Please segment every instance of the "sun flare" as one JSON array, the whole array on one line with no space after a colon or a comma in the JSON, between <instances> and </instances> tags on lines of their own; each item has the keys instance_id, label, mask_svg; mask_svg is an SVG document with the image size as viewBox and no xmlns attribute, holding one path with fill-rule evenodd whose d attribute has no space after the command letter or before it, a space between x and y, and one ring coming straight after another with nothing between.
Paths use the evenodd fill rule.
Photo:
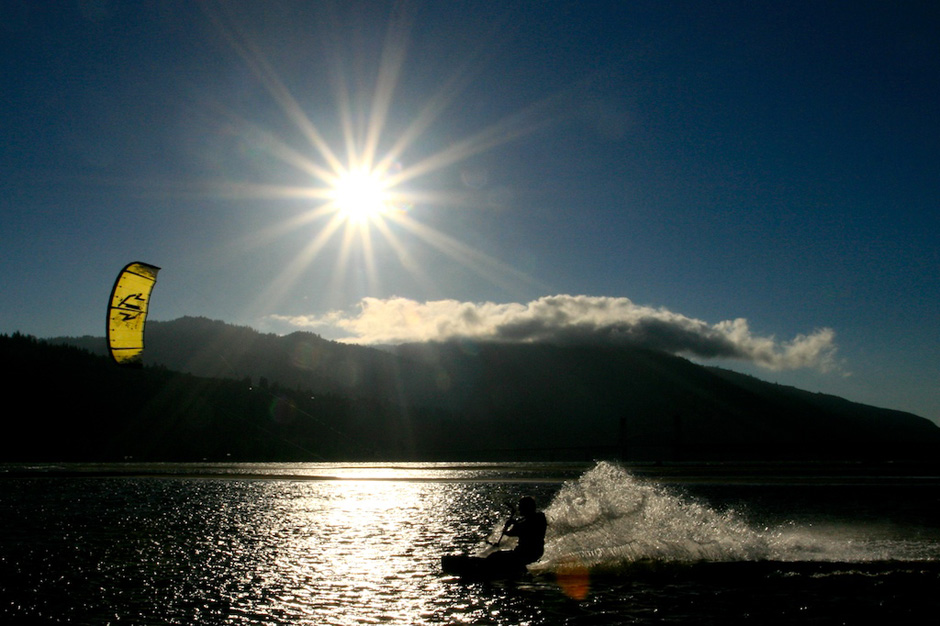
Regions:
<instances>
[{"instance_id":1,"label":"sun flare","mask_svg":"<svg viewBox=\"0 0 940 626\"><path fill-rule=\"evenodd\" d=\"M329 272L329 285L319 290L337 294L381 291L381 279L396 268L387 261L396 259L421 289L436 290L432 279L413 249L421 244L488 280L507 289L530 284L532 280L523 272L480 251L424 221L430 207L444 209L491 206L491 195L481 188L456 184L451 170L463 162L544 126L539 107L533 106L500 119L474 133L445 142L441 149L427 153L420 149L449 109L457 104L462 87L475 73L472 63L458 68L420 107L413 118L392 116L394 97L404 67L410 28L417 16L417 8L404 2L385 41L373 87L349 81L340 64L334 89L337 102L335 121L342 140L331 144L320 123L311 118L272 65L247 26L227 12L209 11L210 17L308 145L302 147L260 125L225 110L231 129L260 155L267 155L302 177L285 185L226 180L204 184L211 192L243 198L281 198L309 203L309 208L252 235L250 245L262 245L299 229L312 229L309 240L258 297L258 310L271 308L271 303L293 300L304 277L324 265L315 261L330 245L336 249L336 259Z\"/></svg>"},{"instance_id":2,"label":"sun flare","mask_svg":"<svg viewBox=\"0 0 940 626\"><path fill-rule=\"evenodd\" d=\"M389 205L389 201L383 180L377 172L364 170L353 170L342 174L338 177L333 190L333 199L339 212L346 219L352 222L361 223L372 221L386 212Z\"/></svg>"}]
</instances>

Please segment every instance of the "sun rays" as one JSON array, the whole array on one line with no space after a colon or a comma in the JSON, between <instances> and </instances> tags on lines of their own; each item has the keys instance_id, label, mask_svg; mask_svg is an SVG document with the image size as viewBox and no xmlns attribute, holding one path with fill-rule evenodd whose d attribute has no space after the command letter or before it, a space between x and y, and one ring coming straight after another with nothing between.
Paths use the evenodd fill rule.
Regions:
<instances>
[{"instance_id":1,"label":"sun rays","mask_svg":"<svg viewBox=\"0 0 940 626\"><path fill-rule=\"evenodd\" d=\"M432 184L425 186L422 182L466 160L537 128L539 115L524 111L449 143L432 154L422 154L416 147L442 118L472 74L472 59L468 59L420 106L416 115L393 133L388 128L405 61L412 17L402 10L391 17L368 104L357 108L348 87L349 78L338 70L332 87L342 140L333 145L285 84L242 22L221 7L208 15L297 132L289 139L243 118L232 121L246 142L292 172L299 185L260 184L244 181L223 183L213 188L218 195L275 200L309 201L310 209L273 224L254 236L254 245L270 244L299 229L309 229L310 239L258 296L258 303L282 302L294 292L312 264L319 261L328 247L337 249L329 276L336 294L353 274L364 277L367 292L380 292L383 273L404 270L423 288L434 288L433 282L413 257L416 244L442 254L489 282L506 288L532 285L530 277L416 218L410 209L419 206L424 209L475 205L467 189ZM399 268L377 263L379 245L386 258L397 259ZM402 164L410 154L411 165Z\"/></svg>"}]
</instances>

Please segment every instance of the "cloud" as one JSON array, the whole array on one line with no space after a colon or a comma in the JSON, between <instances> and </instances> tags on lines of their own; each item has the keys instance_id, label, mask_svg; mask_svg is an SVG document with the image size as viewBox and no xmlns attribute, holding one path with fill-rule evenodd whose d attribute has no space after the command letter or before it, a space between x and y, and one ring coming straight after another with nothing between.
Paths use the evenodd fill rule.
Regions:
<instances>
[{"instance_id":1,"label":"cloud","mask_svg":"<svg viewBox=\"0 0 940 626\"><path fill-rule=\"evenodd\" d=\"M625 298L555 295L541 298L529 303L475 303L446 300L419 302L404 298L364 298L355 314L334 311L326 315L297 317L273 316L276 320L300 328L333 327L351 336L343 341L361 344L392 344L462 339L525 343L630 345L705 359L734 359L747 361L772 370L811 368L826 371L836 369L834 331L825 327L780 343L772 336L759 336L752 333L746 320L741 318L712 324L660 308L640 306Z\"/></svg>"}]
</instances>

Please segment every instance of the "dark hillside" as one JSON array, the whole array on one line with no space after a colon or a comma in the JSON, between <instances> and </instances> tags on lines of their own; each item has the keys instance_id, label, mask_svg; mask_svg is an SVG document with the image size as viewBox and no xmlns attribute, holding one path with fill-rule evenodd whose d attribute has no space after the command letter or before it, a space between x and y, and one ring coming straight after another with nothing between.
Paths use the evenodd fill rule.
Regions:
<instances>
[{"instance_id":1,"label":"dark hillside","mask_svg":"<svg viewBox=\"0 0 940 626\"><path fill-rule=\"evenodd\" d=\"M5 411L4 435L0 440L0 461L181 461L220 460L249 461L348 459L373 458L376 450L388 444L378 429L390 414L386 408L358 404L340 396L319 396L283 389L275 384L258 386L246 380L210 379L153 367L130 369L116 365L108 359L71 346L51 345L24 335L0 336L0 360L8 366L2 385L8 403L18 402L21 409Z\"/></svg>"},{"instance_id":2,"label":"dark hillside","mask_svg":"<svg viewBox=\"0 0 940 626\"><path fill-rule=\"evenodd\" d=\"M321 414L325 401L306 411L357 442L344 447L324 434L327 446L313 446L324 457L357 450L388 458L479 458L585 459L614 456L631 460L853 460L933 459L940 448L940 429L930 421L910 414L853 403L843 399L773 384L725 370L704 367L666 353L622 347L478 343L412 344L381 350L328 341L307 332L280 337L199 317L148 325L146 362L199 377L207 385L224 378L241 383L229 393L238 398L250 384L296 395L298 405L310 404L310 397L346 403ZM83 338L59 341L104 349L104 339ZM210 410L195 399L186 401L192 419ZM89 398L91 406L103 400Z\"/></svg>"},{"instance_id":3,"label":"dark hillside","mask_svg":"<svg viewBox=\"0 0 940 626\"><path fill-rule=\"evenodd\" d=\"M865 459L908 454L929 455L940 440L940 429L927 420L909 414L862 405L831 396L810 393L704 367L670 355L640 349L482 344L470 348L455 344L402 346L397 352L436 367L435 380L447 382L436 390L438 404L481 417L495 416L525 432L524 440L512 441L518 447L528 442L535 448L557 447L563 440L573 446L618 447L630 458L667 459Z\"/></svg>"}]
</instances>

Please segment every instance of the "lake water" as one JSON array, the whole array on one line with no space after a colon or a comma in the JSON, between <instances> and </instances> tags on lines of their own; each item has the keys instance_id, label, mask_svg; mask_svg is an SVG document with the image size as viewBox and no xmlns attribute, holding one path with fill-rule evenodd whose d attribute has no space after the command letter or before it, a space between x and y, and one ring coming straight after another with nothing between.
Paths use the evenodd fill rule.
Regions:
<instances>
[{"instance_id":1,"label":"lake water","mask_svg":"<svg viewBox=\"0 0 940 626\"><path fill-rule=\"evenodd\" d=\"M482 464L341 464L0 466L0 624L538 624L935 623L940 610L940 480L931 476L892 476L854 472L750 471L746 468L649 468L631 471L605 461L594 465ZM525 580L471 584L440 573L441 553L481 552L506 519L507 505L523 493L535 496L551 521L545 555Z\"/></svg>"}]
</instances>

